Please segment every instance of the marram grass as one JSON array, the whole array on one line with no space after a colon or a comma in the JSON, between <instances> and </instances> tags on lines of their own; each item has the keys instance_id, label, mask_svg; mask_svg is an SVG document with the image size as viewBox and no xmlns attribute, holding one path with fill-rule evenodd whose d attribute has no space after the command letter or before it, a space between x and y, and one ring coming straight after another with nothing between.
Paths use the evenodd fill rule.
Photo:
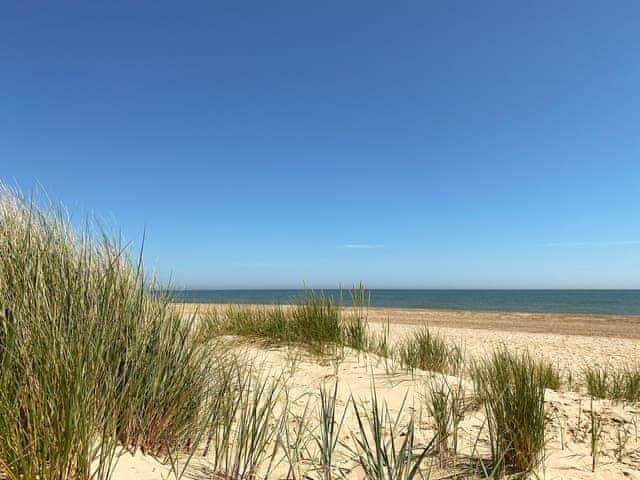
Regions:
<instances>
[{"instance_id":1,"label":"marram grass","mask_svg":"<svg viewBox=\"0 0 640 480\"><path fill-rule=\"evenodd\" d=\"M118 446L160 455L188 445L201 420L201 408L207 395L207 371L213 357L190 341L190 323L184 321L181 314L170 308L166 298L158 298L148 293L151 286L145 278L141 262L134 262L120 242L87 229L77 234L63 209L48 204L40 205L5 187L0 187L0 474L10 479L73 479L108 478Z\"/></svg>"},{"instance_id":2,"label":"marram grass","mask_svg":"<svg viewBox=\"0 0 640 480\"><path fill-rule=\"evenodd\" d=\"M462 352L459 346L450 343L444 338L431 332L430 330L425 328L414 332L407 338L400 342L396 349L396 354L400 362L404 367L412 369L419 369L437 372L458 373L462 363Z\"/></svg>"},{"instance_id":3,"label":"marram grass","mask_svg":"<svg viewBox=\"0 0 640 480\"><path fill-rule=\"evenodd\" d=\"M612 366L589 366L584 369L584 376L588 394L593 397L602 398L606 398L618 401L636 402L640 401L640 366L635 366L629 365L617 368Z\"/></svg>"},{"instance_id":4,"label":"marram grass","mask_svg":"<svg viewBox=\"0 0 640 480\"><path fill-rule=\"evenodd\" d=\"M527 473L535 469L541 463L545 440L545 430L548 420L545 410L544 401L545 390L555 378L551 379L550 366L545 362L534 359L527 353L513 353L504 348L495 351L490 358L473 362L472 373L480 398L485 403L494 473Z\"/></svg>"},{"instance_id":5,"label":"marram grass","mask_svg":"<svg viewBox=\"0 0 640 480\"><path fill-rule=\"evenodd\" d=\"M425 393L426 406L435 434L435 443L442 465L449 455L455 456L458 450L458 434L460 426L465 414L465 393L461 378L452 383L445 374L427 379Z\"/></svg>"},{"instance_id":6,"label":"marram grass","mask_svg":"<svg viewBox=\"0 0 640 480\"><path fill-rule=\"evenodd\" d=\"M300 299L294 299L290 306L246 306L232 305L223 311L210 311L201 315L197 336L201 343L221 335L239 335L278 343L303 345L318 353L325 353L337 347L349 347L359 350L366 350L371 344L372 337L368 330L368 326L361 307L356 307L349 314L344 313L340 303L336 303L332 297L320 292L308 291Z\"/></svg>"},{"instance_id":7,"label":"marram grass","mask_svg":"<svg viewBox=\"0 0 640 480\"><path fill-rule=\"evenodd\" d=\"M364 473L363 477L367 480L407 480L430 477L429 471L423 473L423 464L427 456L433 452L436 437L432 437L426 444L418 447L415 436L417 429L412 413L405 421L406 396L395 416L392 415L386 403L379 400L374 383L372 383L370 400L366 406L358 404L356 400L352 398L352 405L357 423L357 429L351 432L352 445L348 446L357 464Z\"/></svg>"}]
</instances>

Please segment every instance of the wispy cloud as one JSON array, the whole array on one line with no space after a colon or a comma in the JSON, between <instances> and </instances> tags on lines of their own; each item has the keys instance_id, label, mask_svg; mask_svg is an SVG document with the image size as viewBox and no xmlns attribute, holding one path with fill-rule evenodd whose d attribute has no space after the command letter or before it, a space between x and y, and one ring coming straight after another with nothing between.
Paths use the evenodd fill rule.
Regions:
<instances>
[{"instance_id":1,"label":"wispy cloud","mask_svg":"<svg viewBox=\"0 0 640 480\"><path fill-rule=\"evenodd\" d=\"M241 262L239 263L233 263L234 267L241 268L276 268L284 266L280 263L262 262Z\"/></svg>"},{"instance_id":2,"label":"wispy cloud","mask_svg":"<svg viewBox=\"0 0 640 480\"><path fill-rule=\"evenodd\" d=\"M545 245L548 247L598 247L621 246L640 245L640 240L612 240L610 241L602 241L598 242L592 241L576 241L554 242L550 242Z\"/></svg>"},{"instance_id":3,"label":"wispy cloud","mask_svg":"<svg viewBox=\"0 0 640 480\"><path fill-rule=\"evenodd\" d=\"M345 249L377 249L385 247L383 246L385 245L377 244L367 244L357 243L354 243L350 244L346 244L340 245L336 248Z\"/></svg>"}]
</instances>

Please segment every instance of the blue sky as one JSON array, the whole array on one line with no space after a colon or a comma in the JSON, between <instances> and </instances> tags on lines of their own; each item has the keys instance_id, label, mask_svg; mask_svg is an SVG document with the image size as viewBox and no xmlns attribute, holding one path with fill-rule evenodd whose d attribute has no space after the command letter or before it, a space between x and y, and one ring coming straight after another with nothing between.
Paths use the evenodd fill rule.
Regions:
<instances>
[{"instance_id":1,"label":"blue sky","mask_svg":"<svg viewBox=\"0 0 640 480\"><path fill-rule=\"evenodd\" d=\"M41 2L4 4L0 22L0 178L29 192L38 183L80 217L90 212L116 226L137 246L146 227L146 261L178 286L203 287L329 287L364 280L371 287L494 288L639 288L640 276L640 3L591 1L552 2Z\"/></svg>"}]
</instances>

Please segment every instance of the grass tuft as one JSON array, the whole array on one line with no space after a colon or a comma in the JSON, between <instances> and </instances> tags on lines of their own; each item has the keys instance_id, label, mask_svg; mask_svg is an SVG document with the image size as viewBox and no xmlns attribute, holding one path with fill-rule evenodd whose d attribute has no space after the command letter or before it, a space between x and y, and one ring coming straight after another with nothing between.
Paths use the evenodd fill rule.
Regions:
<instances>
[{"instance_id":1,"label":"grass tuft","mask_svg":"<svg viewBox=\"0 0 640 480\"><path fill-rule=\"evenodd\" d=\"M430 332L427 328L415 332L396 347L396 354L400 362L405 368L426 370L436 372L457 372L462 362L462 356L461 349L456 345L451 344L443 338Z\"/></svg>"},{"instance_id":2,"label":"grass tuft","mask_svg":"<svg viewBox=\"0 0 640 480\"><path fill-rule=\"evenodd\" d=\"M187 448L201 421L202 405L206 396L208 368L213 358L191 341L191 324L168 305L168 298L152 295L153 282L146 278L141 260L132 259L121 241L87 227L79 233L74 230L71 220L62 208L24 198L19 192L0 186L0 477L73 479L106 478L112 470L118 446L163 456L171 451Z\"/></svg>"},{"instance_id":3,"label":"grass tuft","mask_svg":"<svg viewBox=\"0 0 640 480\"><path fill-rule=\"evenodd\" d=\"M442 464L449 455L456 455L458 447L458 435L460 423L464 418L465 405L464 388L460 380L452 384L444 375L439 378L432 378L427 381L427 390L426 394L427 410L432 420L434 429L436 433L435 445Z\"/></svg>"},{"instance_id":4,"label":"grass tuft","mask_svg":"<svg viewBox=\"0 0 640 480\"><path fill-rule=\"evenodd\" d=\"M256 478L257 472L262 472L266 477L273 467L279 446L279 439L284 427L283 423L286 417L277 409L278 402L286 401L282 376L269 379L267 375L256 376L252 369L236 360L228 364L221 376L228 381L220 381L212 396L207 438L204 455L210 454L212 475L217 478L226 478L243 479Z\"/></svg>"},{"instance_id":5,"label":"grass tuft","mask_svg":"<svg viewBox=\"0 0 640 480\"><path fill-rule=\"evenodd\" d=\"M587 390L590 396L600 398L606 398L619 401L635 402L640 401L640 367L636 367L628 366L620 368L616 368L609 366L595 367L589 366L584 369L584 374Z\"/></svg>"},{"instance_id":6,"label":"grass tuft","mask_svg":"<svg viewBox=\"0 0 640 480\"><path fill-rule=\"evenodd\" d=\"M322 292L307 291L302 297L293 300L290 306L231 306L224 312L214 311L201 315L197 336L201 343L221 335L238 335L287 344L301 344L319 353L326 353L338 347L349 347L359 350L367 350L374 347L381 351L388 348L386 340L370 335L365 311L366 305L364 286L351 290L352 307L346 314L340 303Z\"/></svg>"},{"instance_id":7,"label":"grass tuft","mask_svg":"<svg viewBox=\"0 0 640 480\"><path fill-rule=\"evenodd\" d=\"M320 388L320 404L318 433L313 436L314 442L317 448L319 456L318 464L316 469L318 477L323 480L329 480L342 477L342 472L336 464L337 448L339 446L340 436L347 411L345 407L341 415L338 414L337 409L338 382L336 381L332 390L324 383Z\"/></svg>"},{"instance_id":8,"label":"grass tuft","mask_svg":"<svg viewBox=\"0 0 640 480\"><path fill-rule=\"evenodd\" d=\"M534 360L528 353L516 354L503 348L498 350L488 359L475 362L472 366L472 374L480 396L486 409L494 471L501 473L527 473L535 469L541 461L545 440L545 429L547 422L544 404L544 394L549 382L549 369L546 363Z\"/></svg>"},{"instance_id":9,"label":"grass tuft","mask_svg":"<svg viewBox=\"0 0 640 480\"><path fill-rule=\"evenodd\" d=\"M394 418L390 413L386 403L380 403L374 386L372 383L370 406L367 411L353 399L352 403L358 427L352 434L353 447L350 448L358 465L364 473L364 478L370 480L410 480L414 478L424 478L420 468L425 458L433 449L435 437L423 447L417 447L415 437L416 429L412 415L406 423L401 423L405 414L405 400ZM398 442L399 437L403 439Z\"/></svg>"}]
</instances>

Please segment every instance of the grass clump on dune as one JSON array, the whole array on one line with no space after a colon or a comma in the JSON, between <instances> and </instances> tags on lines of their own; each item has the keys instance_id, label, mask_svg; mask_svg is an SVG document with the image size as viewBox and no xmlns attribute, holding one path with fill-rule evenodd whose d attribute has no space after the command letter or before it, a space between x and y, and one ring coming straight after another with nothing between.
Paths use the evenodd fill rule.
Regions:
<instances>
[{"instance_id":1,"label":"grass clump on dune","mask_svg":"<svg viewBox=\"0 0 640 480\"><path fill-rule=\"evenodd\" d=\"M297 303L291 308L290 315L291 322L290 323L291 333L294 339L300 340L319 345L328 344L338 344L342 342L343 338L343 328L341 312L338 305L336 305L331 297L327 296L322 293L309 292Z\"/></svg>"},{"instance_id":2,"label":"grass clump on dune","mask_svg":"<svg viewBox=\"0 0 640 480\"><path fill-rule=\"evenodd\" d=\"M460 348L456 345L451 344L445 339L432 333L427 329L423 329L415 332L397 346L396 351L397 356L400 362L405 368L418 369L437 372L457 372L462 362L462 353Z\"/></svg>"},{"instance_id":3,"label":"grass clump on dune","mask_svg":"<svg viewBox=\"0 0 640 480\"><path fill-rule=\"evenodd\" d=\"M182 320L182 315L169 307L167 299L152 296L140 262L134 263L121 243L87 230L77 234L63 209L49 205L41 206L4 187L0 187L0 475L9 478L83 479L108 477L118 445L159 455L186 446L201 419L201 408L207 393L206 382L209 357L190 340L190 324Z\"/></svg>"},{"instance_id":4,"label":"grass clump on dune","mask_svg":"<svg viewBox=\"0 0 640 480\"><path fill-rule=\"evenodd\" d=\"M278 306L245 307L234 305L230 306L223 312L208 312L202 315L199 336L204 341L220 335L237 335L257 338L275 342L304 344L322 351L327 344L340 344L342 339L341 317L337 306L333 303L332 299L320 293L311 292L303 297L297 304L288 307Z\"/></svg>"},{"instance_id":5,"label":"grass clump on dune","mask_svg":"<svg viewBox=\"0 0 640 480\"><path fill-rule=\"evenodd\" d=\"M459 426L465 415L465 403L464 388L460 379L452 384L444 374L439 377L433 377L427 381L425 398L429 415L436 435L435 444L442 464L448 455L456 455L458 448L458 438Z\"/></svg>"},{"instance_id":6,"label":"grass clump on dune","mask_svg":"<svg viewBox=\"0 0 640 480\"><path fill-rule=\"evenodd\" d=\"M221 312L215 311L202 314L197 336L202 342L220 335L238 335L285 343L293 343L305 345L316 351L323 352L329 347L346 346L365 351L370 344L367 322L361 310L356 308L348 314L344 314L340 303L336 303L332 297L321 292L307 291L304 295L287 306L247 306L233 305Z\"/></svg>"},{"instance_id":7,"label":"grass clump on dune","mask_svg":"<svg viewBox=\"0 0 640 480\"><path fill-rule=\"evenodd\" d=\"M533 471L540 463L545 442L545 428L547 421L544 405L545 388L549 387L550 377L549 364L534 359L527 353L516 354L503 348L494 352L490 358L475 362L472 366L472 375L476 384L480 398L485 403L494 471L500 473L521 473Z\"/></svg>"},{"instance_id":8,"label":"grass clump on dune","mask_svg":"<svg viewBox=\"0 0 640 480\"><path fill-rule=\"evenodd\" d=\"M325 384L321 385L319 393L320 401L318 416L318 433L313 435L313 441L317 450L317 477L322 480L331 480L335 478L341 478L341 472L337 465L337 450L340 445L340 436L347 411L346 407L340 415L337 410L338 402L338 383L337 379L332 390Z\"/></svg>"},{"instance_id":9,"label":"grass clump on dune","mask_svg":"<svg viewBox=\"0 0 640 480\"><path fill-rule=\"evenodd\" d=\"M610 368L604 367L592 367L590 366L585 368L584 374L587 390L590 396L600 398L607 398L609 394L609 387L611 382L610 378L614 372Z\"/></svg>"},{"instance_id":10,"label":"grass clump on dune","mask_svg":"<svg viewBox=\"0 0 640 480\"><path fill-rule=\"evenodd\" d=\"M620 368L616 368L609 366L595 367L589 366L584 369L584 375L588 392L591 397L604 398L634 402L640 401L640 367L635 367L628 366Z\"/></svg>"},{"instance_id":11,"label":"grass clump on dune","mask_svg":"<svg viewBox=\"0 0 640 480\"><path fill-rule=\"evenodd\" d=\"M286 314L283 307L279 306L269 307L245 307L237 305L230 305L224 312L214 311L203 314L199 326L199 336L204 341L220 335L232 334L236 335L265 338L277 341L286 341L292 336L288 328Z\"/></svg>"},{"instance_id":12,"label":"grass clump on dune","mask_svg":"<svg viewBox=\"0 0 640 480\"><path fill-rule=\"evenodd\" d=\"M286 394L282 377L269 378L269 375L258 374L242 360L237 358L222 365L219 377L224 381L218 381L212 391L211 402L208 407L209 415L206 431L207 436L202 456L209 456L209 469L213 478L224 478L245 479L256 478L259 471L267 478L275 459L279 446L278 438L284 428L285 414L276 408L279 402L283 401L286 409Z\"/></svg>"},{"instance_id":13,"label":"grass clump on dune","mask_svg":"<svg viewBox=\"0 0 640 480\"><path fill-rule=\"evenodd\" d=\"M435 436L424 446L418 447L416 439L416 428L413 415L409 414L409 418L405 420L405 407L406 397L395 416L391 415L387 404L379 401L374 383L372 384L370 401L364 406L359 406L354 398L352 404L357 423L357 430L351 432L353 446L348 446L357 464L364 473L363 478L370 480L410 480L416 478L425 478L425 473L421 469L424 459L434 450ZM427 471L426 478L431 477Z\"/></svg>"}]
</instances>

